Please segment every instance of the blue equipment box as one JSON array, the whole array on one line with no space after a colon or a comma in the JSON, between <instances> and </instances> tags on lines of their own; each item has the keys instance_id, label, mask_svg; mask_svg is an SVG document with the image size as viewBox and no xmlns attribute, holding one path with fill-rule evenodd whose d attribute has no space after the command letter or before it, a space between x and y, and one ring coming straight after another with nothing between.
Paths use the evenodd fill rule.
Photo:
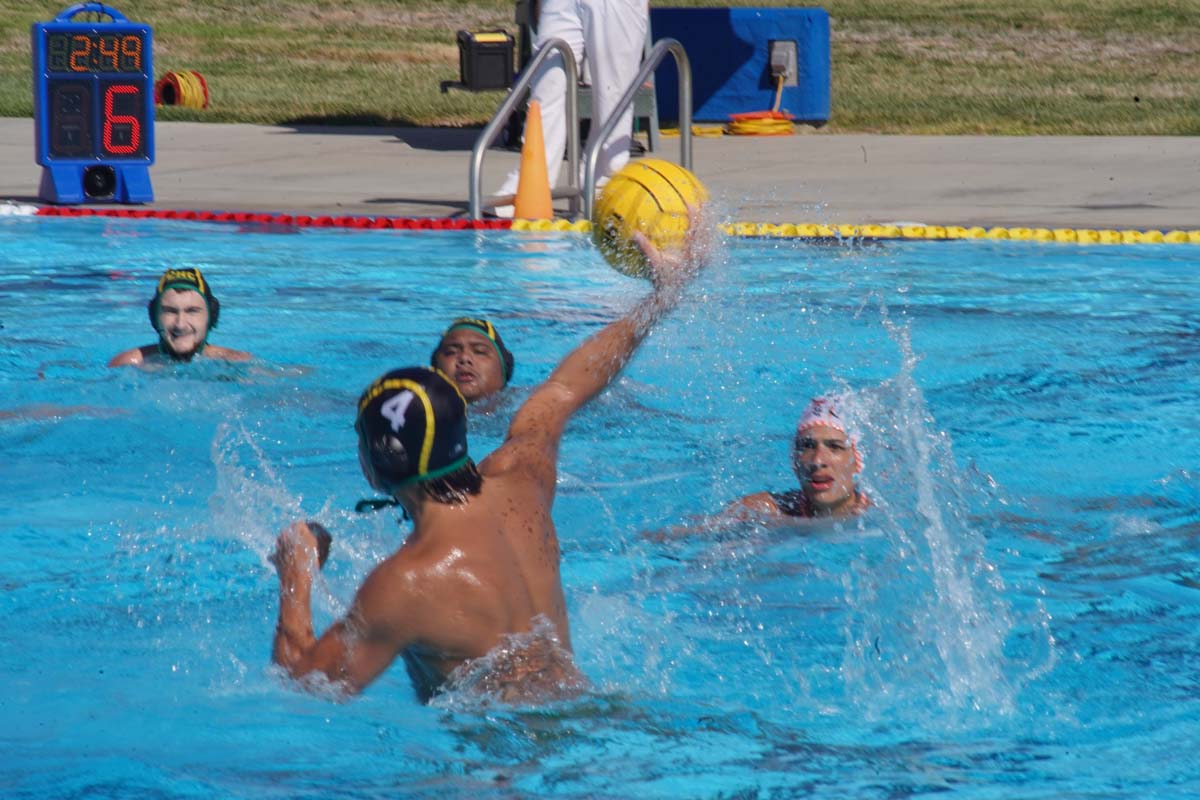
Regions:
<instances>
[{"instance_id":1,"label":"blue equipment box","mask_svg":"<svg viewBox=\"0 0 1200 800\"><path fill-rule=\"evenodd\" d=\"M680 42L688 54L693 80L693 121L726 122L731 114L772 110L777 88L770 71L769 54L771 41L795 41L798 73L794 78L795 85L784 85L779 110L793 114L796 122L821 126L830 118L830 25L828 12L820 8L650 8L650 22L654 39L673 38ZM673 59L667 58L657 70L655 79L660 119L673 121L678 115L678 75Z\"/></svg>"}]
</instances>

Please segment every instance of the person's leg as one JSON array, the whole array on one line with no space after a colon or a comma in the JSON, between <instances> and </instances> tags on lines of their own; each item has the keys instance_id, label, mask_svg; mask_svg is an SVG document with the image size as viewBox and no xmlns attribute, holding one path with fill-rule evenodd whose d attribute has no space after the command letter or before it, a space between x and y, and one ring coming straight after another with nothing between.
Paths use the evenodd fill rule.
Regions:
<instances>
[{"instance_id":1,"label":"person's leg","mask_svg":"<svg viewBox=\"0 0 1200 800\"><path fill-rule=\"evenodd\" d=\"M648 0L582 0L585 6L584 15L585 45L591 69L593 105L592 132L597 134L602 124L609 117L640 68L644 51L648 20ZM633 105L624 110L617 125L602 147L598 161L598 178L612 174L628 162L632 139Z\"/></svg>"},{"instance_id":2,"label":"person's leg","mask_svg":"<svg viewBox=\"0 0 1200 800\"><path fill-rule=\"evenodd\" d=\"M549 185L554 187L561 169L565 151L567 125L565 117L566 74L560 56L556 54L543 63L531 86L531 100L537 100L541 106L542 126ZM572 50L577 63L581 62L584 52L584 33L577 0L544 0L541 5L534 44L536 53L549 39L557 38L565 40ZM515 194L519 179L519 168L509 173L496 194ZM498 207L497 214L504 216L503 207Z\"/></svg>"}]
</instances>

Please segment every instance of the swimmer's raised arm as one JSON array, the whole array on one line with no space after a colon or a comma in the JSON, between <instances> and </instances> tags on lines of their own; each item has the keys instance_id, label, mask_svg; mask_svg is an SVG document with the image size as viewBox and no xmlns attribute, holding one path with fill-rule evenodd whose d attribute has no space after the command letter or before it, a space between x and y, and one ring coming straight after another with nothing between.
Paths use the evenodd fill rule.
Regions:
<instances>
[{"instance_id":1,"label":"swimmer's raised arm","mask_svg":"<svg viewBox=\"0 0 1200 800\"><path fill-rule=\"evenodd\" d=\"M641 233L635 234L635 241L646 256L651 268L653 291L624 316L603 328L566 356L545 382L538 387L515 415L506 441L527 437L535 437L546 441L556 453L558 441L571 415L599 393L616 377L657 321L677 305L685 288L695 276L707 255L708 236L693 210L693 223L681 249L661 252Z\"/></svg>"}]
</instances>

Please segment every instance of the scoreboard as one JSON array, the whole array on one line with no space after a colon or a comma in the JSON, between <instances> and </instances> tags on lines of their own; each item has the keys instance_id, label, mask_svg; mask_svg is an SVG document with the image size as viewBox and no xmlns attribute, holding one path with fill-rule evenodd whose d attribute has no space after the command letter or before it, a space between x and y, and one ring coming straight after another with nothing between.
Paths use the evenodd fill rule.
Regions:
<instances>
[{"instance_id":1,"label":"scoreboard","mask_svg":"<svg viewBox=\"0 0 1200 800\"><path fill-rule=\"evenodd\" d=\"M39 197L54 203L107 202L142 203L154 200L148 170L154 159L154 102L151 27L130 23L118 10L95 1L66 8L53 22L35 23L31 26L36 159L43 168Z\"/></svg>"}]
</instances>

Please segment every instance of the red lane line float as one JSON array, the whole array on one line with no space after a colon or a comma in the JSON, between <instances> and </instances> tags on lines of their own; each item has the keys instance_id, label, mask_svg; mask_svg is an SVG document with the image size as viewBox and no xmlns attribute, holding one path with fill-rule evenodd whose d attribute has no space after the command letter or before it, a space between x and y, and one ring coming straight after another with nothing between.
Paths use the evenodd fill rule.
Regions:
<instances>
[{"instance_id":1,"label":"red lane line float","mask_svg":"<svg viewBox=\"0 0 1200 800\"><path fill-rule=\"evenodd\" d=\"M504 219L474 220L459 218L403 218L359 216L350 215L338 216L322 215L318 216L246 212L136 208L132 209L61 206L39 206L36 211L36 216L55 217L73 217L96 216L147 219L161 219L212 222L229 222L245 224L282 225L301 227L343 227L355 229L436 230L503 230L512 228L512 220Z\"/></svg>"}]
</instances>

